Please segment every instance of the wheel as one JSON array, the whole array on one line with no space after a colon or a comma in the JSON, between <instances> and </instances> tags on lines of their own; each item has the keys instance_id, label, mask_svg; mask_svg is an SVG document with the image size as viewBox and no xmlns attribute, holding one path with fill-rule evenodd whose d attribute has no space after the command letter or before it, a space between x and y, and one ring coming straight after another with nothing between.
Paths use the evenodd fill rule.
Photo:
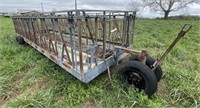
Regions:
<instances>
[{"instance_id":1,"label":"wheel","mask_svg":"<svg viewBox=\"0 0 200 108\"><path fill-rule=\"evenodd\" d=\"M160 65L158 65L154 71L154 73L156 77L158 82L160 81L163 75L163 73L162 69ZM149 68L152 64L153 66L154 61L155 63L155 59L153 59L153 58L148 56L146 60L146 64Z\"/></svg>"},{"instance_id":2,"label":"wheel","mask_svg":"<svg viewBox=\"0 0 200 108\"><path fill-rule=\"evenodd\" d=\"M121 77L121 78L125 83L125 84L129 86L129 85L133 85L140 90L144 90L145 93L150 97L156 92L157 88L157 80L155 74L153 74L152 70L142 63L137 61L128 61L128 62L123 65L123 66L118 72Z\"/></svg>"},{"instance_id":3,"label":"wheel","mask_svg":"<svg viewBox=\"0 0 200 108\"><path fill-rule=\"evenodd\" d=\"M16 36L16 41L20 44L25 44L25 42L23 38L24 37L18 36Z\"/></svg>"},{"instance_id":4,"label":"wheel","mask_svg":"<svg viewBox=\"0 0 200 108\"><path fill-rule=\"evenodd\" d=\"M163 73L162 69L160 65L158 65L154 71L154 73L157 79L157 81L158 83L161 79L163 75ZM146 64L149 68L151 68L151 64L152 66L155 61L152 57L148 56L147 55ZM134 61L135 60L137 60L138 61L137 57L133 56L129 59Z\"/></svg>"}]
</instances>

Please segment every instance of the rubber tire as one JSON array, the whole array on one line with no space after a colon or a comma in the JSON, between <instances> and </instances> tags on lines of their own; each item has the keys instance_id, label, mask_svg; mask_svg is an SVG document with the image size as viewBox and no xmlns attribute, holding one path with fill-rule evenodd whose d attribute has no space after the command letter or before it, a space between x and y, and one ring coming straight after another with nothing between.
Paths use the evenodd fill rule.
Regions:
<instances>
[{"instance_id":1,"label":"rubber tire","mask_svg":"<svg viewBox=\"0 0 200 108\"><path fill-rule=\"evenodd\" d=\"M155 68L154 73L157 79L157 81L158 83L161 79L163 75L163 73L162 69L160 65L158 65L156 69ZM147 56L146 63L146 65L150 68L151 68L150 65L152 65L155 61L155 59L151 58L153 57ZM138 61L136 57L134 56L133 56L129 59L133 61L136 60Z\"/></svg>"},{"instance_id":2,"label":"rubber tire","mask_svg":"<svg viewBox=\"0 0 200 108\"><path fill-rule=\"evenodd\" d=\"M163 75L163 73L162 69L160 65L158 65L154 71L154 73L157 79L157 81L158 83L161 79ZM150 66L151 65L155 62L155 58L154 60L153 58L148 56L146 62L146 64L149 68Z\"/></svg>"},{"instance_id":3,"label":"rubber tire","mask_svg":"<svg viewBox=\"0 0 200 108\"><path fill-rule=\"evenodd\" d=\"M26 43L23 38L24 37L19 36L16 36L16 41L20 44L25 44Z\"/></svg>"},{"instance_id":4,"label":"rubber tire","mask_svg":"<svg viewBox=\"0 0 200 108\"><path fill-rule=\"evenodd\" d=\"M145 82L145 88L143 89L144 91L148 96L149 97L150 97L156 92L157 88L157 80L155 74L153 74L152 70L148 67L142 63L137 61L128 61L128 62L124 64L120 70L118 71L118 75L120 76L123 81L124 79L126 86L127 84L127 82L125 78L125 73L130 72L130 70L134 70L132 71L138 74L142 77ZM128 83L128 85L134 85L129 83ZM135 71L139 71L140 72L135 72Z\"/></svg>"}]
</instances>

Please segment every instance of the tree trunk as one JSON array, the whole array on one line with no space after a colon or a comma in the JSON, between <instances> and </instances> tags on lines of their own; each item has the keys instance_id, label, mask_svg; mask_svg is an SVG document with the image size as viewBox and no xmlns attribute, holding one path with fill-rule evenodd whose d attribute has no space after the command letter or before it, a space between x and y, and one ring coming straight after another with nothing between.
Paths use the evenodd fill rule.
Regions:
<instances>
[{"instance_id":1,"label":"tree trunk","mask_svg":"<svg viewBox=\"0 0 200 108\"><path fill-rule=\"evenodd\" d=\"M164 19L168 19L168 14L169 16L170 11L164 11Z\"/></svg>"}]
</instances>

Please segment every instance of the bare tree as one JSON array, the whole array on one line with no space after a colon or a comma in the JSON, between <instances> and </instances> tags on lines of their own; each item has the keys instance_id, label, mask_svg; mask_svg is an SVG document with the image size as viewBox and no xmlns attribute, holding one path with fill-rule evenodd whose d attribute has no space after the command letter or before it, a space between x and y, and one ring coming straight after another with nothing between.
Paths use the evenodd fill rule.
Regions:
<instances>
[{"instance_id":1,"label":"bare tree","mask_svg":"<svg viewBox=\"0 0 200 108\"><path fill-rule=\"evenodd\" d=\"M196 3L200 3L200 0L142 0L145 4L145 5L149 7L153 10L156 11L160 11L164 12L164 19L168 19L169 14L170 12L179 10L186 7L190 4Z\"/></svg>"},{"instance_id":2,"label":"bare tree","mask_svg":"<svg viewBox=\"0 0 200 108\"><path fill-rule=\"evenodd\" d=\"M144 6L144 5L143 1L139 0L134 0L132 1L131 1L128 7L128 11L129 10L137 12L141 10Z\"/></svg>"}]
</instances>

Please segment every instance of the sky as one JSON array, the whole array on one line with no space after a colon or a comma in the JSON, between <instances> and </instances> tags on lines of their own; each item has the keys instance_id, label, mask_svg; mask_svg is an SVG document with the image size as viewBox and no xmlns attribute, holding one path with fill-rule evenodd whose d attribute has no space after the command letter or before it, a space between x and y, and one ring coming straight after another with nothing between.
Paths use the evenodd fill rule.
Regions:
<instances>
[{"instance_id":1,"label":"sky","mask_svg":"<svg viewBox=\"0 0 200 108\"><path fill-rule=\"evenodd\" d=\"M36 10L42 10L41 5L42 2L44 9L44 11L61 10L67 10L74 9L74 0L0 0L0 12L17 12L17 9ZM110 10L127 10L128 8L128 6L131 1L132 0L77 0L78 9L96 9L103 10L101 9ZM200 17L200 5L194 4L192 5L179 11L173 12L169 14L171 15L190 14L195 15L199 15ZM147 8L146 8L138 12L138 16L145 17L161 17L162 15L162 13L156 13L151 11Z\"/></svg>"}]
</instances>

